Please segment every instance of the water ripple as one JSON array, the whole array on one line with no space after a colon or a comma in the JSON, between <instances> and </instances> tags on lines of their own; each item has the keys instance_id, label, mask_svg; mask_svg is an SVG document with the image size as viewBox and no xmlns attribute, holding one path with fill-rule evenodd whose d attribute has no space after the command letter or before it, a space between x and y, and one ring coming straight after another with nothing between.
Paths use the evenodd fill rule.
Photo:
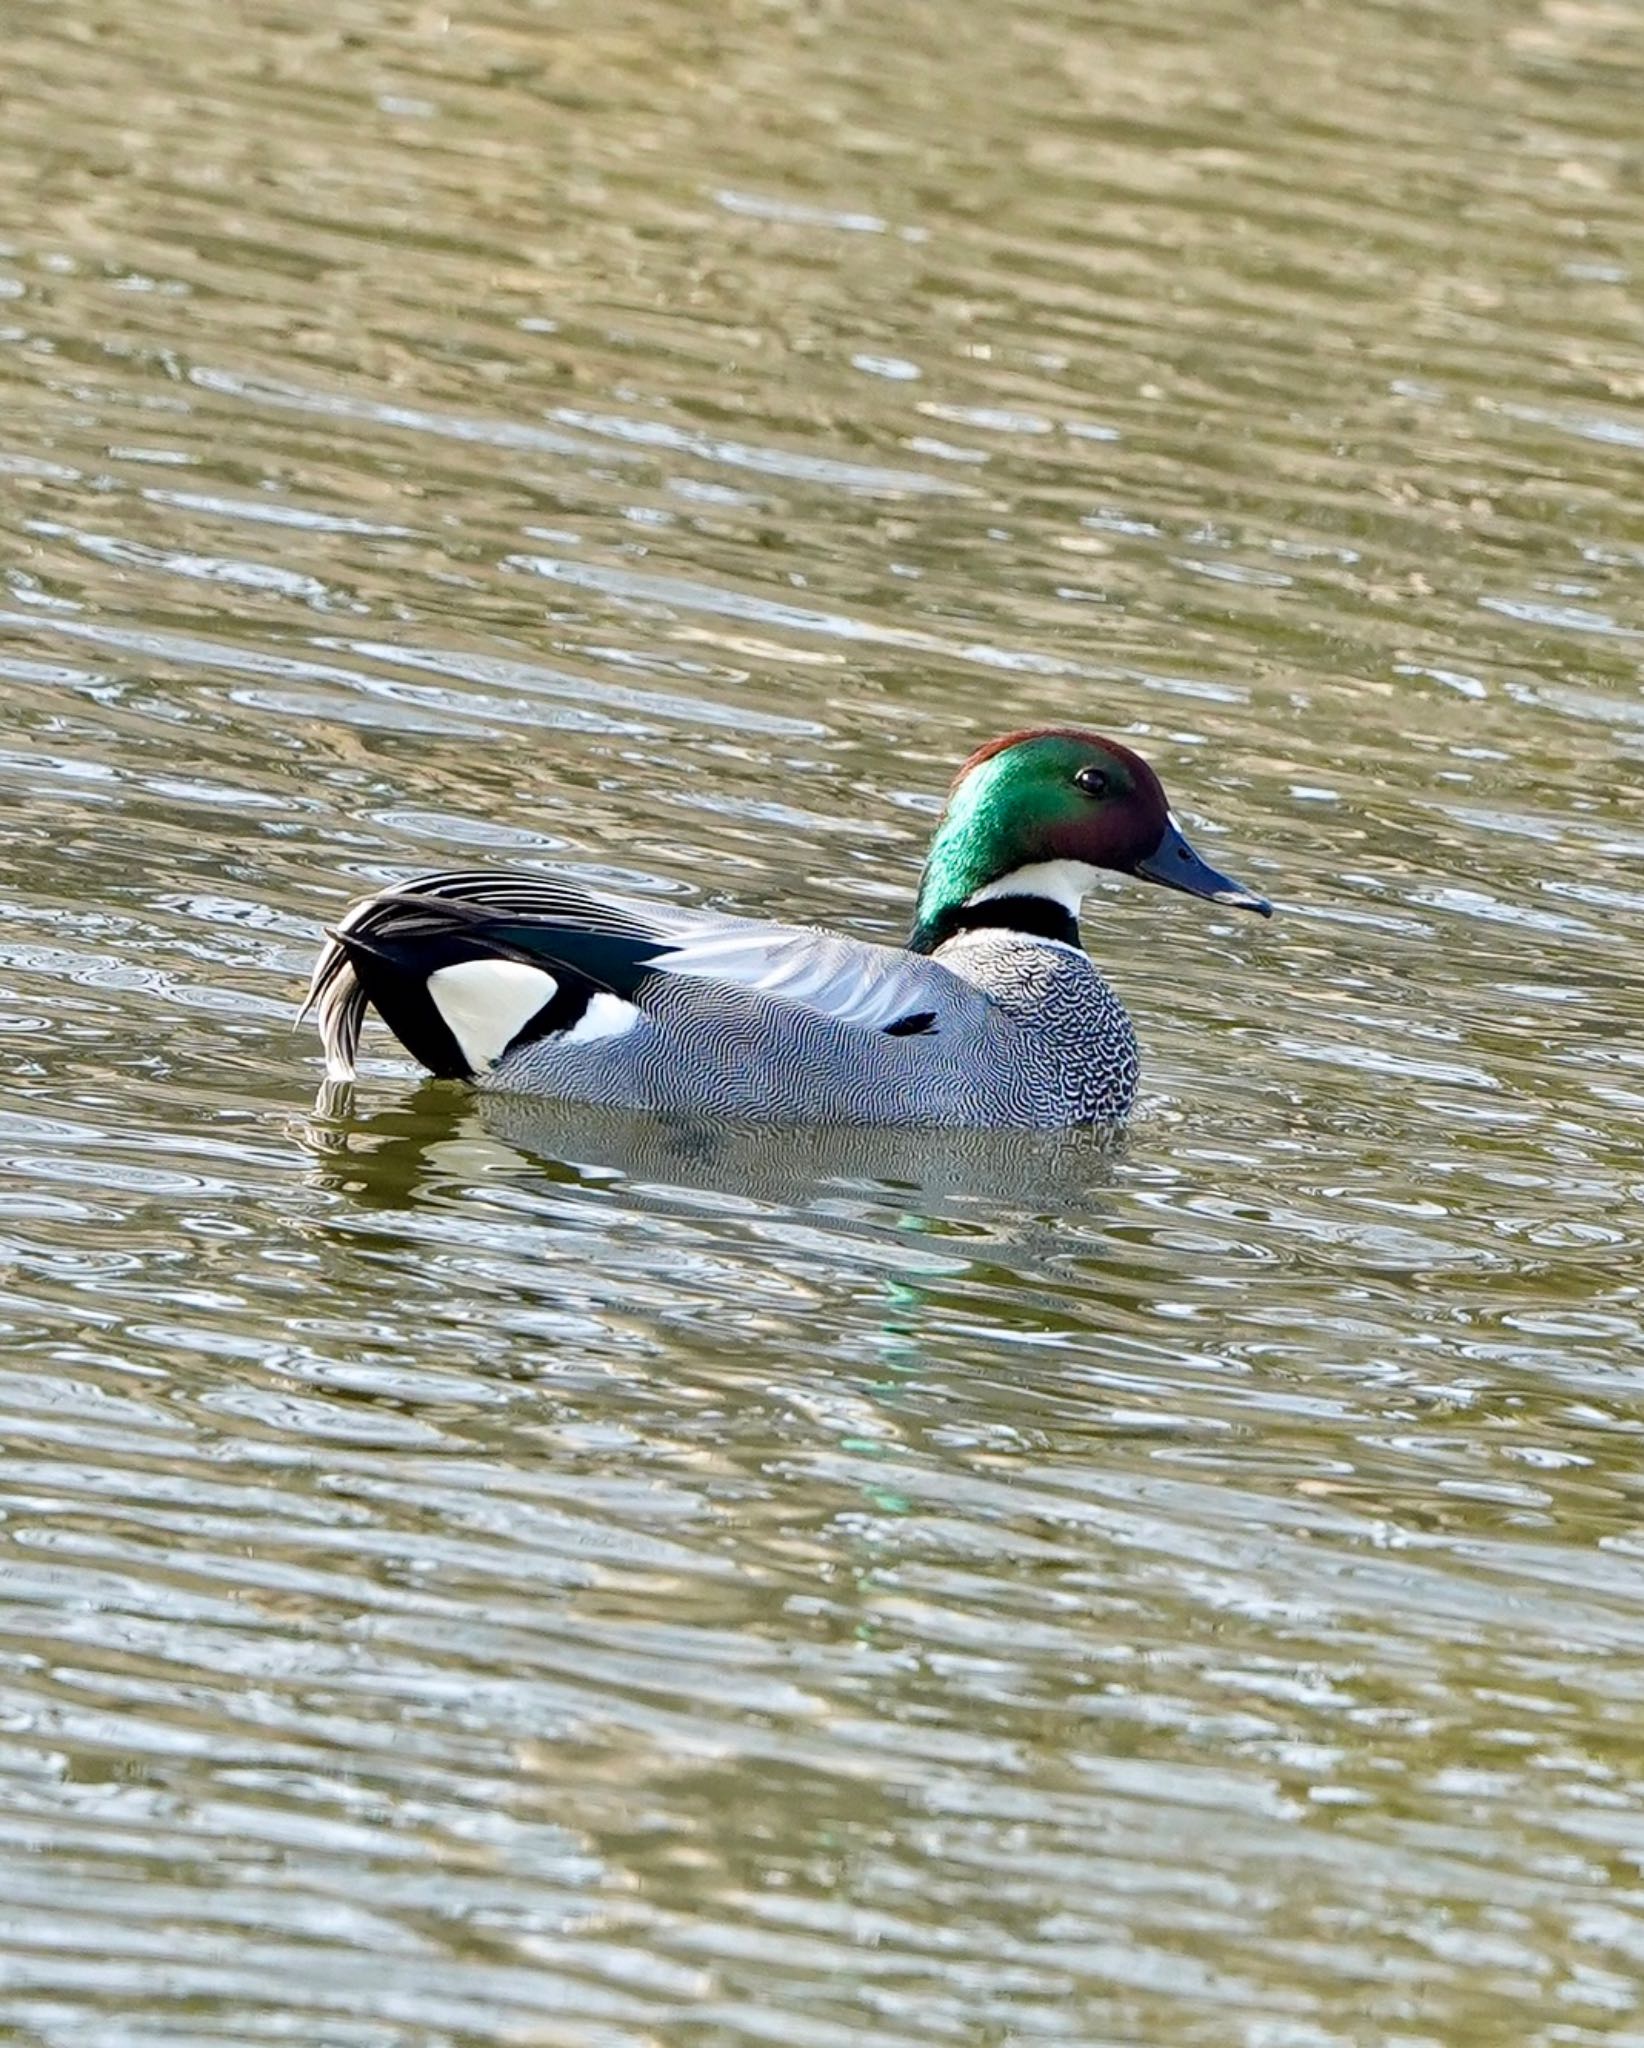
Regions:
<instances>
[{"instance_id":1,"label":"water ripple","mask_svg":"<svg viewBox=\"0 0 1644 2048\"><path fill-rule=\"evenodd\" d=\"M1625 458L1639 443L1629 168L1643 79L1625 8L1354 10L1297 25L1236 8L911 7L722 20L682 5L453 15L114 5L100 33L41 9L9 35L0 232L8 378L0 1025L15 1084L0 1114L0 1740L1 2030L43 2047L300 2040L356 2048L1096 2041L1211 2048L1356 2048L1367 2040L1597 2048L1624 2038L1644 1949L1636 1747L1644 1311L1644 1005L1636 978L1639 554ZM1086 921L1146 1046L1145 1107L1127 1138L732 1132L493 1100L428 1083L379 1035L346 1112L290 1020L320 927L359 888L473 857L555 865L612 888L901 933L939 791L971 745L1038 720L1128 734L1157 762L1192 830L1283 905L1263 929L1115 878Z\"/></svg>"}]
</instances>

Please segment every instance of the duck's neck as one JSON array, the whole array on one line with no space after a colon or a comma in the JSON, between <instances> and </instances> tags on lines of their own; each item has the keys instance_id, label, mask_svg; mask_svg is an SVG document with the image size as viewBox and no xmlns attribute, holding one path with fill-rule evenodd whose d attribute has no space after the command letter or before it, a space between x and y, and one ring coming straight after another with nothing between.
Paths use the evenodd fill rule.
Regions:
<instances>
[{"instance_id":1,"label":"duck's neck","mask_svg":"<svg viewBox=\"0 0 1644 2048\"><path fill-rule=\"evenodd\" d=\"M1080 945L1078 918L1080 904L1092 878L1092 870L1077 861L1053 860L1022 865L961 895L940 888L941 877L928 869L908 950L929 954L958 934L979 929L1000 929L1073 946Z\"/></svg>"}]
</instances>

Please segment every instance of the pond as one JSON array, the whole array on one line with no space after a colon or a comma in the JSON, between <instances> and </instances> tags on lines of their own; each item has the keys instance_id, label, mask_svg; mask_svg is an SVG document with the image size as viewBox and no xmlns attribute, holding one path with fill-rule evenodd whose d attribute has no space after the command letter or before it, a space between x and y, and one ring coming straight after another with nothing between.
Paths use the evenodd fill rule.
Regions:
<instances>
[{"instance_id":1,"label":"pond","mask_svg":"<svg viewBox=\"0 0 1644 2048\"><path fill-rule=\"evenodd\" d=\"M8 512L0 657L0 1134L2 2016L34 2048L302 2041L323 2048L841 2047L1572 2048L1644 2041L1644 969L1644 546L1638 14L1623 0L1401 0L1361 5L928 0L165 6L101 0L12 22L0 151L0 463ZM428 1084L379 1032L351 1108L317 1104L318 1041L290 1025L321 931L353 894L434 867L511 862L642 894L900 938L940 792L971 747L1039 721L1110 731L1155 762L1200 850L1280 906L1271 924L1115 881L1084 926L1144 1043L1143 1108L1123 1141L696 1132Z\"/></svg>"}]
</instances>

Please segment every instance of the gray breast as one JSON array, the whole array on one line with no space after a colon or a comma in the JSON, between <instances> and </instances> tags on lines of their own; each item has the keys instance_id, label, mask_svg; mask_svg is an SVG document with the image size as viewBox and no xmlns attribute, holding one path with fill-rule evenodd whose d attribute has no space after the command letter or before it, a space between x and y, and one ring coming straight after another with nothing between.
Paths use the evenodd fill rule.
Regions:
<instances>
[{"instance_id":1,"label":"gray breast","mask_svg":"<svg viewBox=\"0 0 1644 2048\"><path fill-rule=\"evenodd\" d=\"M1058 942L992 928L958 935L935 954L950 971L979 987L1009 1022L1007 1066L1010 1114L994 1120L1022 1128L1118 1121L1131 1110L1139 1081L1140 1057L1133 1025L1120 999L1081 949Z\"/></svg>"}]
</instances>

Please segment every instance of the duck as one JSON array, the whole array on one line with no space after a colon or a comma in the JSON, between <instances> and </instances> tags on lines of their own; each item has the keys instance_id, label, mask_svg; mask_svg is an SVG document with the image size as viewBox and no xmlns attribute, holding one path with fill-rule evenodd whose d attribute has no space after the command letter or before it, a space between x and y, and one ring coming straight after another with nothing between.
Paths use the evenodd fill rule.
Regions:
<instances>
[{"instance_id":1,"label":"duck","mask_svg":"<svg viewBox=\"0 0 1644 2048\"><path fill-rule=\"evenodd\" d=\"M1272 903L1213 868L1189 844L1152 766L1124 743L1072 726L1014 730L976 749L961 765L933 831L907 942L896 946L832 931L611 896L546 872L465 869L429 874L355 900L326 936L299 1016L316 1016L329 1083L352 1083L368 1008L431 1075L487 1090L742 1124L1056 1129L1124 1123L1136 1101L1141 1058L1130 1015L1080 943L1079 910L1104 871L1267 917Z\"/></svg>"}]
</instances>

